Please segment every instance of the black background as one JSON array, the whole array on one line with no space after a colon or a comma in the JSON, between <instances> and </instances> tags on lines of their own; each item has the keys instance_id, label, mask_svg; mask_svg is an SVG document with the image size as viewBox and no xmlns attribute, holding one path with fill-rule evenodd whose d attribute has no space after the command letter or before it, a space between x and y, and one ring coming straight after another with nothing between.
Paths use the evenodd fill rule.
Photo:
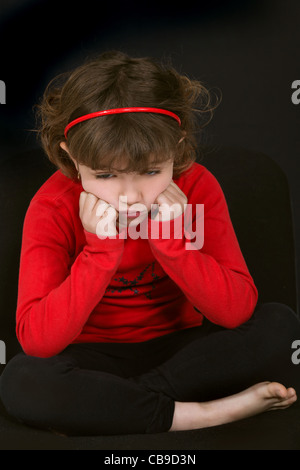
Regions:
<instances>
[{"instance_id":1,"label":"black background","mask_svg":"<svg viewBox=\"0 0 300 470\"><path fill-rule=\"evenodd\" d=\"M150 56L160 59L169 58L179 71L202 81L210 88L222 90L222 101L204 135L206 144L233 145L265 153L274 159L284 171L289 181L294 213L298 271L300 266L300 199L299 176L300 140L300 106L292 103L292 82L300 79L300 2L296 0L191 1L187 2L125 1L121 2L95 1L88 0L75 2L51 0L0 0L0 40L1 50L0 79L6 83L6 104L0 106L0 159L11 159L16 166L18 152L38 146L35 133L30 131L36 125L32 107L39 99L49 80L55 75L78 65L87 57L106 50L117 49L135 56ZM1 221L1 230L5 230L5 221Z\"/></svg>"}]
</instances>

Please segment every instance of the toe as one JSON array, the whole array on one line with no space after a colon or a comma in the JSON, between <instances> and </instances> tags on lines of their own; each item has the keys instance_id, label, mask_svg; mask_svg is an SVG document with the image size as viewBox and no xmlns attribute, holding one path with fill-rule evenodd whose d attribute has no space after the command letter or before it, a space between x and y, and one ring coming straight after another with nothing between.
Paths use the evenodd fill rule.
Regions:
<instances>
[{"instance_id":1,"label":"toe","mask_svg":"<svg viewBox=\"0 0 300 470\"><path fill-rule=\"evenodd\" d=\"M287 388L283 385L279 383L275 382L272 382L267 385L268 389L269 397L272 398L276 398L280 400L285 400L288 396L288 392Z\"/></svg>"}]
</instances>

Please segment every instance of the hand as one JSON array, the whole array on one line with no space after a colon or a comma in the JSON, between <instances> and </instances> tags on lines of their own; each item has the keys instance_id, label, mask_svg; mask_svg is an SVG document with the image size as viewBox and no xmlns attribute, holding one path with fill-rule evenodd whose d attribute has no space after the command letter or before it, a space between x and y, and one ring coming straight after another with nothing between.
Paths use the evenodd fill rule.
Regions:
<instances>
[{"instance_id":1,"label":"hand","mask_svg":"<svg viewBox=\"0 0 300 470\"><path fill-rule=\"evenodd\" d=\"M116 219L118 215L116 209L105 201L98 198L91 193L83 192L80 193L79 204L79 215L83 226L85 230L91 233L97 234L98 237L114 236L118 233L116 227Z\"/></svg>"},{"instance_id":2,"label":"hand","mask_svg":"<svg viewBox=\"0 0 300 470\"><path fill-rule=\"evenodd\" d=\"M181 190L172 180L168 187L160 194L156 197L155 203L158 204L158 213L154 216L154 220L159 221L164 221L171 220L179 216L184 212L185 208L184 204L188 203L187 202L187 198L185 194Z\"/></svg>"}]
</instances>

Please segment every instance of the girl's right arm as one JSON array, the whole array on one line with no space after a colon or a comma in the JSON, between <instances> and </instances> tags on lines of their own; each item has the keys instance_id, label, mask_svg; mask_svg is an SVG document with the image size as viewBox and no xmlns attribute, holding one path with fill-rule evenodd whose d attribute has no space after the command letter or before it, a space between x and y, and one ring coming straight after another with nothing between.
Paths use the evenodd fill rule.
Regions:
<instances>
[{"instance_id":1,"label":"girl's right arm","mask_svg":"<svg viewBox=\"0 0 300 470\"><path fill-rule=\"evenodd\" d=\"M46 199L40 198L31 202L26 214L24 222L20 261L18 295L16 319L16 331L18 339L25 353L29 355L40 357L50 357L59 353L64 349L78 336L93 310L102 298L111 279L120 264L124 248L124 240L117 235L113 238L100 239L97 235L84 229L86 244L72 264L72 249L70 243L70 235L73 229L68 209L62 204L50 202Z\"/></svg>"}]
</instances>

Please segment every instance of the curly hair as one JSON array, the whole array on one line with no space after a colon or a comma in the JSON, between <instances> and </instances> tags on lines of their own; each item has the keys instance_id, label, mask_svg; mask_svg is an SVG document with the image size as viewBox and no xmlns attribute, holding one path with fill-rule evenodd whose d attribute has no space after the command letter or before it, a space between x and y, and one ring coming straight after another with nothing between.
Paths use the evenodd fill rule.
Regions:
<instances>
[{"instance_id":1,"label":"curly hair","mask_svg":"<svg viewBox=\"0 0 300 470\"><path fill-rule=\"evenodd\" d=\"M150 165L173 159L173 176L177 177L196 160L196 135L210 120L215 107L211 103L211 95L202 83L180 74L170 66L164 65L150 58L133 58L122 52L110 51L102 54L71 71L57 76L48 85L38 107L39 129L42 145L52 163L67 176L75 180L77 173L74 163L66 151L61 148L61 142L66 142L70 155L79 163L96 170L103 169L120 171L120 162L125 163L121 171L128 172L146 172ZM132 113L107 116L82 122L69 130L67 142L64 135L64 130L68 123L80 116L101 110L137 106L163 108L173 112L181 118L181 126L174 120L166 116L149 113Z\"/></svg>"}]
</instances>

